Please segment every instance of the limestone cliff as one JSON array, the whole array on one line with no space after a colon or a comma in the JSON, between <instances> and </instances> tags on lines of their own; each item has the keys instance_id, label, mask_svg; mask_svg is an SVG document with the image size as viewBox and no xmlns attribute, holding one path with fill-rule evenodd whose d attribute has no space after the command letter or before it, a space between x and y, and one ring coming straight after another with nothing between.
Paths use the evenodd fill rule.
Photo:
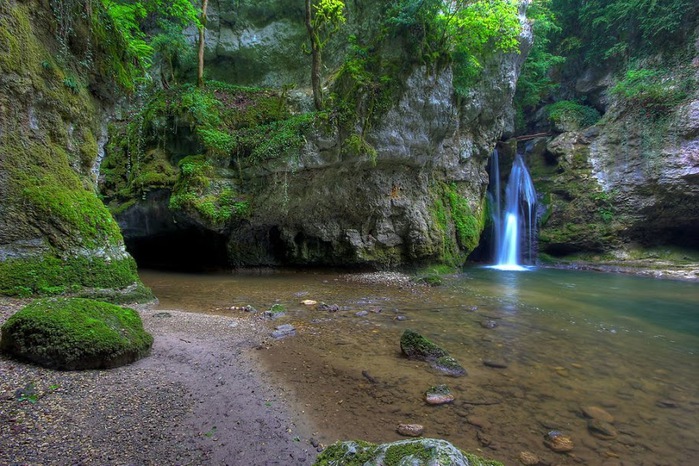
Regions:
<instances>
[{"instance_id":1,"label":"limestone cliff","mask_svg":"<svg viewBox=\"0 0 699 466\"><path fill-rule=\"evenodd\" d=\"M347 265L383 267L427 263L461 264L478 243L484 225L487 158L503 132L522 58L519 54L494 53L484 58L484 69L465 95L456 93L452 67L447 63L423 63L407 45L404 38L387 35L382 24L385 7L379 2L347 2L348 23L325 51L325 89L330 102L327 112L311 113L310 58L302 52L306 39L302 11L281 1L267 1L256 7L236 8L223 0L216 4L209 27L207 74L219 80L250 86L289 85L275 90L237 87L214 82L199 92L186 87L165 91L150 103L153 112L145 113L145 130L116 128L106 163L103 189L133 250L158 263L195 249L200 260L208 255L212 265L232 264L242 266L292 264ZM215 122L199 120L186 102L207 102L221 117ZM139 133L144 142L141 148L128 148L127 135ZM140 174L122 167L137 152ZM526 52L531 40L525 20L521 51ZM163 254L146 253L163 245Z\"/></svg>"},{"instance_id":2,"label":"limestone cliff","mask_svg":"<svg viewBox=\"0 0 699 466\"><path fill-rule=\"evenodd\" d=\"M126 291L142 290L133 259L126 252L118 226L98 197L95 186L100 150L106 138L103 105L112 96L106 90L115 84L100 77L105 70L104 51L94 42L90 46L91 20L79 2L63 2L52 10L47 2L35 0L8 0L0 3L0 294L23 295L42 293L84 292L96 288Z\"/></svg>"},{"instance_id":3,"label":"limestone cliff","mask_svg":"<svg viewBox=\"0 0 699 466\"><path fill-rule=\"evenodd\" d=\"M699 146L699 42L695 43L694 60L677 64L652 95L648 90L631 97L615 94L614 86L621 78L602 74L591 80L589 72L581 77L577 87L590 91L606 112L600 122L591 127L562 133L549 141L539 140L531 144L530 162L537 187L542 195L546 210L542 217L540 245L542 251L556 255L582 252L611 253L618 259L633 258L635 249L659 246L698 248L699 243ZM678 94L671 105L659 99Z\"/></svg>"}]
</instances>

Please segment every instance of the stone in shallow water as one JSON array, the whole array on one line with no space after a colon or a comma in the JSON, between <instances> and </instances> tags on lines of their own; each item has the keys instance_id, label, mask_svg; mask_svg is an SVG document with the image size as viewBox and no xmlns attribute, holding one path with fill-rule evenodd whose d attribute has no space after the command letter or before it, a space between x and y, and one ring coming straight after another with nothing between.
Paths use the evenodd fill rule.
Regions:
<instances>
[{"instance_id":1,"label":"stone in shallow water","mask_svg":"<svg viewBox=\"0 0 699 466\"><path fill-rule=\"evenodd\" d=\"M271 336L276 339L281 339L286 337L295 335L296 332L294 327L290 324L284 324L279 326L272 332Z\"/></svg>"},{"instance_id":2,"label":"stone in shallow water","mask_svg":"<svg viewBox=\"0 0 699 466\"><path fill-rule=\"evenodd\" d=\"M573 442L571 438L563 435L560 431L550 431L545 435L544 442L546 446L555 452L559 453L563 453L568 452L573 450L574 446Z\"/></svg>"},{"instance_id":3,"label":"stone in shallow water","mask_svg":"<svg viewBox=\"0 0 699 466\"><path fill-rule=\"evenodd\" d=\"M534 466L539 464L540 460L534 453L527 451L522 451L518 456L519 461L526 466Z\"/></svg>"},{"instance_id":4,"label":"stone in shallow water","mask_svg":"<svg viewBox=\"0 0 699 466\"><path fill-rule=\"evenodd\" d=\"M492 320L485 320L480 322L481 327L488 329L493 329L497 327L498 327L499 324L496 321Z\"/></svg>"},{"instance_id":5,"label":"stone in shallow water","mask_svg":"<svg viewBox=\"0 0 699 466\"><path fill-rule=\"evenodd\" d=\"M401 435L413 437L417 437L421 435L424 431L424 426L417 424L399 424L397 428L397 432Z\"/></svg>"},{"instance_id":6,"label":"stone in shallow water","mask_svg":"<svg viewBox=\"0 0 699 466\"><path fill-rule=\"evenodd\" d=\"M501 360L496 360L488 359L483 361L483 364L488 367L495 368L506 368L509 366L508 365L505 361Z\"/></svg>"},{"instance_id":7,"label":"stone in shallow water","mask_svg":"<svg viewBox=\"0 0 699 466\"><path fill-rule=\"evenodd\" d=\"M588 418L595 419L610 423L614 422L614 417L602 408L595 406L586 406L580 408L584 416Z\"/></svg>"},{"instance_id":8,"label":"stone in shallow water","mask_svg":"<svg viewBox=\"0 0 699 466\"><path fill-rule=\"evenodd\" d=\"M440 405L450 403L454 401L454 396L448 386L443 384L438 386L431 387L425 394L425 399L428 404L433 405Z\"/></svg>"},{"instance_id":9,"label":"stone in shallow water","mask_svg":"<svg viewBox=\"0 0 699 466\"><path fill-rule=\"evenodd\" d=\"M604 440L611 440L617 437L618 433L614 427L609 423L601 420L595 419L589 419L588 422L588 429L591 435Z\"/></svg>"}]
</instances>

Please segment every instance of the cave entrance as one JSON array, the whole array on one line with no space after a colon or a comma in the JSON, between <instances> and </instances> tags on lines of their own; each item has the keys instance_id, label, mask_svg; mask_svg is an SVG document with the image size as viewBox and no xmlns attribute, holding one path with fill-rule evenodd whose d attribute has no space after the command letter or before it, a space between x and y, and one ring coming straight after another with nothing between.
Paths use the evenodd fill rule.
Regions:
<instances>
[{"instance_id":1,"label":"cave entrance","mask_svg":"<svg viewBox=\"0 0 699 466\"><path fill-rule=\"evenodd\" d=\"M198 272L219 270L229 268L229 263L226 245L227 237L213 232L194 228L171 231L149 236L133 238L127 238L125 242L127 250L135 259L139 267L146 268L186 272Z\"/></svg>"}]
</instances>

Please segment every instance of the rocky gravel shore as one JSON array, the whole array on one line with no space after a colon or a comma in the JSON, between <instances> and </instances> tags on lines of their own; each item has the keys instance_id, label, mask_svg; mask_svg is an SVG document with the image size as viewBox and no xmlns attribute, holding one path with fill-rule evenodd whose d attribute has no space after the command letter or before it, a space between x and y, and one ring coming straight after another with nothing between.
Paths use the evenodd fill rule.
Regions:
<instances>
[{"instance_id":1,"label":"rocky gravel shore","mask_svg":"<svg viewBox=\"0 0 699 466\"><path fill-rule=\"evenodd\" d=\"M313 429L294 407L293 395L283 387L276 386L264 372L255 354L269 336L268 324L249 314L226 317L140 308L144 326L156 337L151 355L131 365L109 370L64 372L45 369L0 356L0 464L37 465L79 464L84 465L269 465L312 464L317 453L310 443ZM24 305L25 301L0 298L0 325Z\"/></svg>"}]
</instances>

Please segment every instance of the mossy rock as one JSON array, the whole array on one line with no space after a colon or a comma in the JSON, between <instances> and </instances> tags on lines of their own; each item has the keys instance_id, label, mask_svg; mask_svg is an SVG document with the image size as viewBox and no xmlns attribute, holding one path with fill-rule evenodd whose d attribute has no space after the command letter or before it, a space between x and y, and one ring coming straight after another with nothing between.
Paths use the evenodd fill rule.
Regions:
<instances>
[{"instance_id":1,"label":"mossy rock","mask_svg":"<svg viewBox=\"0 0 699 466\"><path fill-rule=\"evenodd\" d=\"M448 355L447 351L441 348L420 334L412 330L408 329L404 331L401 337L400 344L402 352L410 359L424 360L424 361L437 359Z\"/></svg>"},{"instance_id":2,"label":"mossy rock","mask_svg":"<svg viewBox=\"0 0 699 466\"><path fill-rule=\"evenodd\" d=\"M452 376L461 376L466 374L466 370L451 356L443 349L415 331L408 329L401 336L400 344L402 352L410 359L420 360L429 362L433 368Z\"/></svg>"},{"instance_id":3,"label":"mossy rock","mask_svg":"<svg viewBox=\"0 0 699 466\"><path fill-rule=\"evenodd\" d=\"M153 337L144 330L140 316L136 311L111 304L82 298L52 298L35 301L10 317L1 329L0 351L45 367L64 370L99 369L112 368L131 363L148 354L153 342Z\"/></svg>"},{"instance_id":4,"label":"mossy rock","mask_svg":"<svg viewBox=\"0 0 699 466\"><path fill-rule=\"evenodd\" d=\"M339 442L330 446L316 458L315 466L374 466L427 465L476 466L503 466L500 462L489 460L464 452L445 440L423 438L404 440L378 445L360 441L353 441Z\"/></svg>"}]
</instances>

